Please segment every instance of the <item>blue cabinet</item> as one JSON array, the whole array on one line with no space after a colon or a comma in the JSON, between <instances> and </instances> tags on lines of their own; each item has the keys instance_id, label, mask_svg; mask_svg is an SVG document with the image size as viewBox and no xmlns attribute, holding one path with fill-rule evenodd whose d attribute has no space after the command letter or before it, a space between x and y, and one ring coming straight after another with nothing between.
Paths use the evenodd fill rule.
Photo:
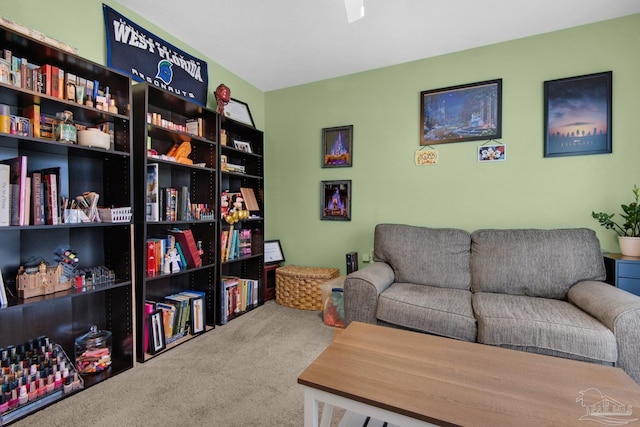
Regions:
<instances>
[{"instance_id":1,"label":"blue cabinet","mask_svg":"<svg viewBox=\"0 0 640 427\"><path fill-rule=\"evenodd\" d=\"M621 254L605 254L604 257L606 272L606 282L619 288L627 291L636 295L640 295L640 258L625 256Z\"/></svg>"}]
</instances>

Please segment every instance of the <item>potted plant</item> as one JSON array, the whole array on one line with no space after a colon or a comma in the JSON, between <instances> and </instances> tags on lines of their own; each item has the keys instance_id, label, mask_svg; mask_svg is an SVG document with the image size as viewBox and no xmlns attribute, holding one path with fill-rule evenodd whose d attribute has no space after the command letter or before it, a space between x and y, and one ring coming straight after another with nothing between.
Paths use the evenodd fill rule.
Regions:
<instances>
[{"instance_id":1,"label":"potted plant","mask_svg":"<svg viewBox=\"0 0 640 427\"><path fill-rule=\"evenodd\" d=\"M617 232L622 255L640 257L640 190L635 184L632 191L635 199L627 205L621 204L622 213L619 215L624 219L625 223L618 223L612 220L615 214L609 214L602 212L597 213L592 211L592 217L598 221L603 226L607 229L611 229Z\"/></svg>"}]
</instances>

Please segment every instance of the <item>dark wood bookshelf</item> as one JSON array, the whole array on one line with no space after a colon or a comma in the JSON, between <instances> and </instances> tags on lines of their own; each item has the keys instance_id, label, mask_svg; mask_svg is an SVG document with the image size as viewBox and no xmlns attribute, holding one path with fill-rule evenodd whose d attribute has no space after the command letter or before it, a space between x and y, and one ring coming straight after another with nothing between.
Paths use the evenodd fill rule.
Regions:
<instances>
[{"instance_id":1,"label":"dark wood bookshelf","mask_svg":"<svg viewBox=\"0 0 640 427\"><path fill-rule=\"evenodd\" d=\"M137 361L144 362L165 353L175 346L198 336L188 333L175 341L166 338L166 348L153 355L144 348L146 315L144 306L147 301L164 302L165 296L183 291L194 290L205 293L205 332L214 328L217 303L215 288L218 264L218 150L219 119L217 113L157 87L141 83L133 86L134 152L134 181L135 207L134 221L136 225L135 241L137 336ZM157 272L147 275L147 240L154 238L165 238L169 229L192 230L195 241L202 241L202 265L170 273ZM204 219L151 220L147 218L147 165L158 164L158 187L189 188L191 203L206 204L214 214ZM167 153L172 146L186 141L191 144L190 158L195 164L186 164L159 157ZM149 122L149 116L155 113L176 124L185 125L187 121L201 119L201 135L192 134L172 125L165 125ZM148 147L158 152L156 156L149 156Z\"/></svg>"},{"instance_id":2,"label":"dark wood bookshelf","mask_svg":"<svg viewBox=\"0 0 640 427\"><path fill-rule=\"evenodd\" d=\"M84 376L85 388L133 367L134 342L132 250L133 232L131 223L100 223L8 226L0 227L0 267L5 285L10 294L8 306L0 309L0 347L17 346L44 335L63 348L65 353L73 360L75 339L88 332L92 325L112 332L112 366L97 376ZM28 172L54 167L60 168L60 195L72 198L86 191L94 191L100 194L100 206L133 206L132 168L131 117L125 106L131 104L131 80L128 76L0 26L0 49L10 50L13 56L27 59L29 63L39 65L50 64L81 77L99 81L101 86L109 86L111 95L120 108L119 113L111 113L25 88L0 83L0 104L9 105L12 115L22 115L22 109L37 104L42 115L52 116L65 110L73 111L75 123L91 127L108 121L114 130L114 142L109 149L98 149L32 136L22 136L0 132L0 160L27 155ZM105 266L115 272L115 283L79 289L74 286L70 290L20 300L15 288L17 269L31 259L41 259L49 265L57 265L54 252L61 247L73 248L79 255L78 268ZM41 399L37 405L26 404L6 418L0 413L0 424L23 417L60 398Z\"/></svg>"}]
</instances>

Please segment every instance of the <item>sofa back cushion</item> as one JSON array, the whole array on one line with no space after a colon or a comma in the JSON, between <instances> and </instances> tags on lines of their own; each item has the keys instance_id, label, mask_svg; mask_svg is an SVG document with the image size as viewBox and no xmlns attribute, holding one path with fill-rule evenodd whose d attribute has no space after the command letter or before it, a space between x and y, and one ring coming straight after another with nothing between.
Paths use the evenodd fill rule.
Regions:
<instances>
[{"instance_id":1,"label":"sofa back cushion","mask_svg":"<svg viewBox=\"0 0 640 427\"><path fill-rule=\"evenodd\" d=\"M375 229L374 246L374 261L388 263L394 271L395 282L400 282L469 290L471 285L470 272L470 250L471 240L470 235L467 231L448 228L441 229L394 224L378 224Z\"/></svg>"},{"instance_id":2,"label":"sofa back cushion","mask_svg":"<svg viewBox=\"0 0 640 427\"><path fill-rule=\"evenodd\" d=\"M471 234L472 244L471 264L472 280L472 291L477 292L489 292L552 298L565 300L569 287L582 280L605 280L604 262L599 243L594 231L586 228L570 229L541 230L536 229L488 230L477 230Z\"/></svg>"}]
</instances>

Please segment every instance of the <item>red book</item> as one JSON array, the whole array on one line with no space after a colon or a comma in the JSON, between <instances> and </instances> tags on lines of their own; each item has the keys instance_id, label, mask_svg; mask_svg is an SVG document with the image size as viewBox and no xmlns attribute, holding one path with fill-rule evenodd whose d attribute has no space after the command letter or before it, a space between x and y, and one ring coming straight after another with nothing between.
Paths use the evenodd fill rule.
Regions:
<instances>
[{"instance_id":1,"label":"red book","mask_svg":"<svg viewBox=\"0 0 640 427\"><path fill-rule=\"evenodd\" d=\"M182 249L186 260L189 267L194 268L202 266L202 261L194 238L190 229L183 230L173 229L168 231L171 235L175 236L176 242L180 243Z\"/></svg>"},{"instance_id":2,"label":"red book","mask_svg":"<svg viewBox=\"0 0 640 427\"><path fill-rule=\"evenodd\" d=\"M41 66L41 71L42 79L43 83L42 92L48 95L52 95L52 76L53 68L50 64L46 64Z\"/></svg>"},{"instance_id":3,"label":"red book","mask_svg":"<svg viewBox=\"0 0 640 427\"><path fill-rule=\"evenodd\" d=\"M147 264L146 271L148 276L154 276L156 272L155 246L155 243L152 241L147 241Z\"/></svg>"}]
</instances>

